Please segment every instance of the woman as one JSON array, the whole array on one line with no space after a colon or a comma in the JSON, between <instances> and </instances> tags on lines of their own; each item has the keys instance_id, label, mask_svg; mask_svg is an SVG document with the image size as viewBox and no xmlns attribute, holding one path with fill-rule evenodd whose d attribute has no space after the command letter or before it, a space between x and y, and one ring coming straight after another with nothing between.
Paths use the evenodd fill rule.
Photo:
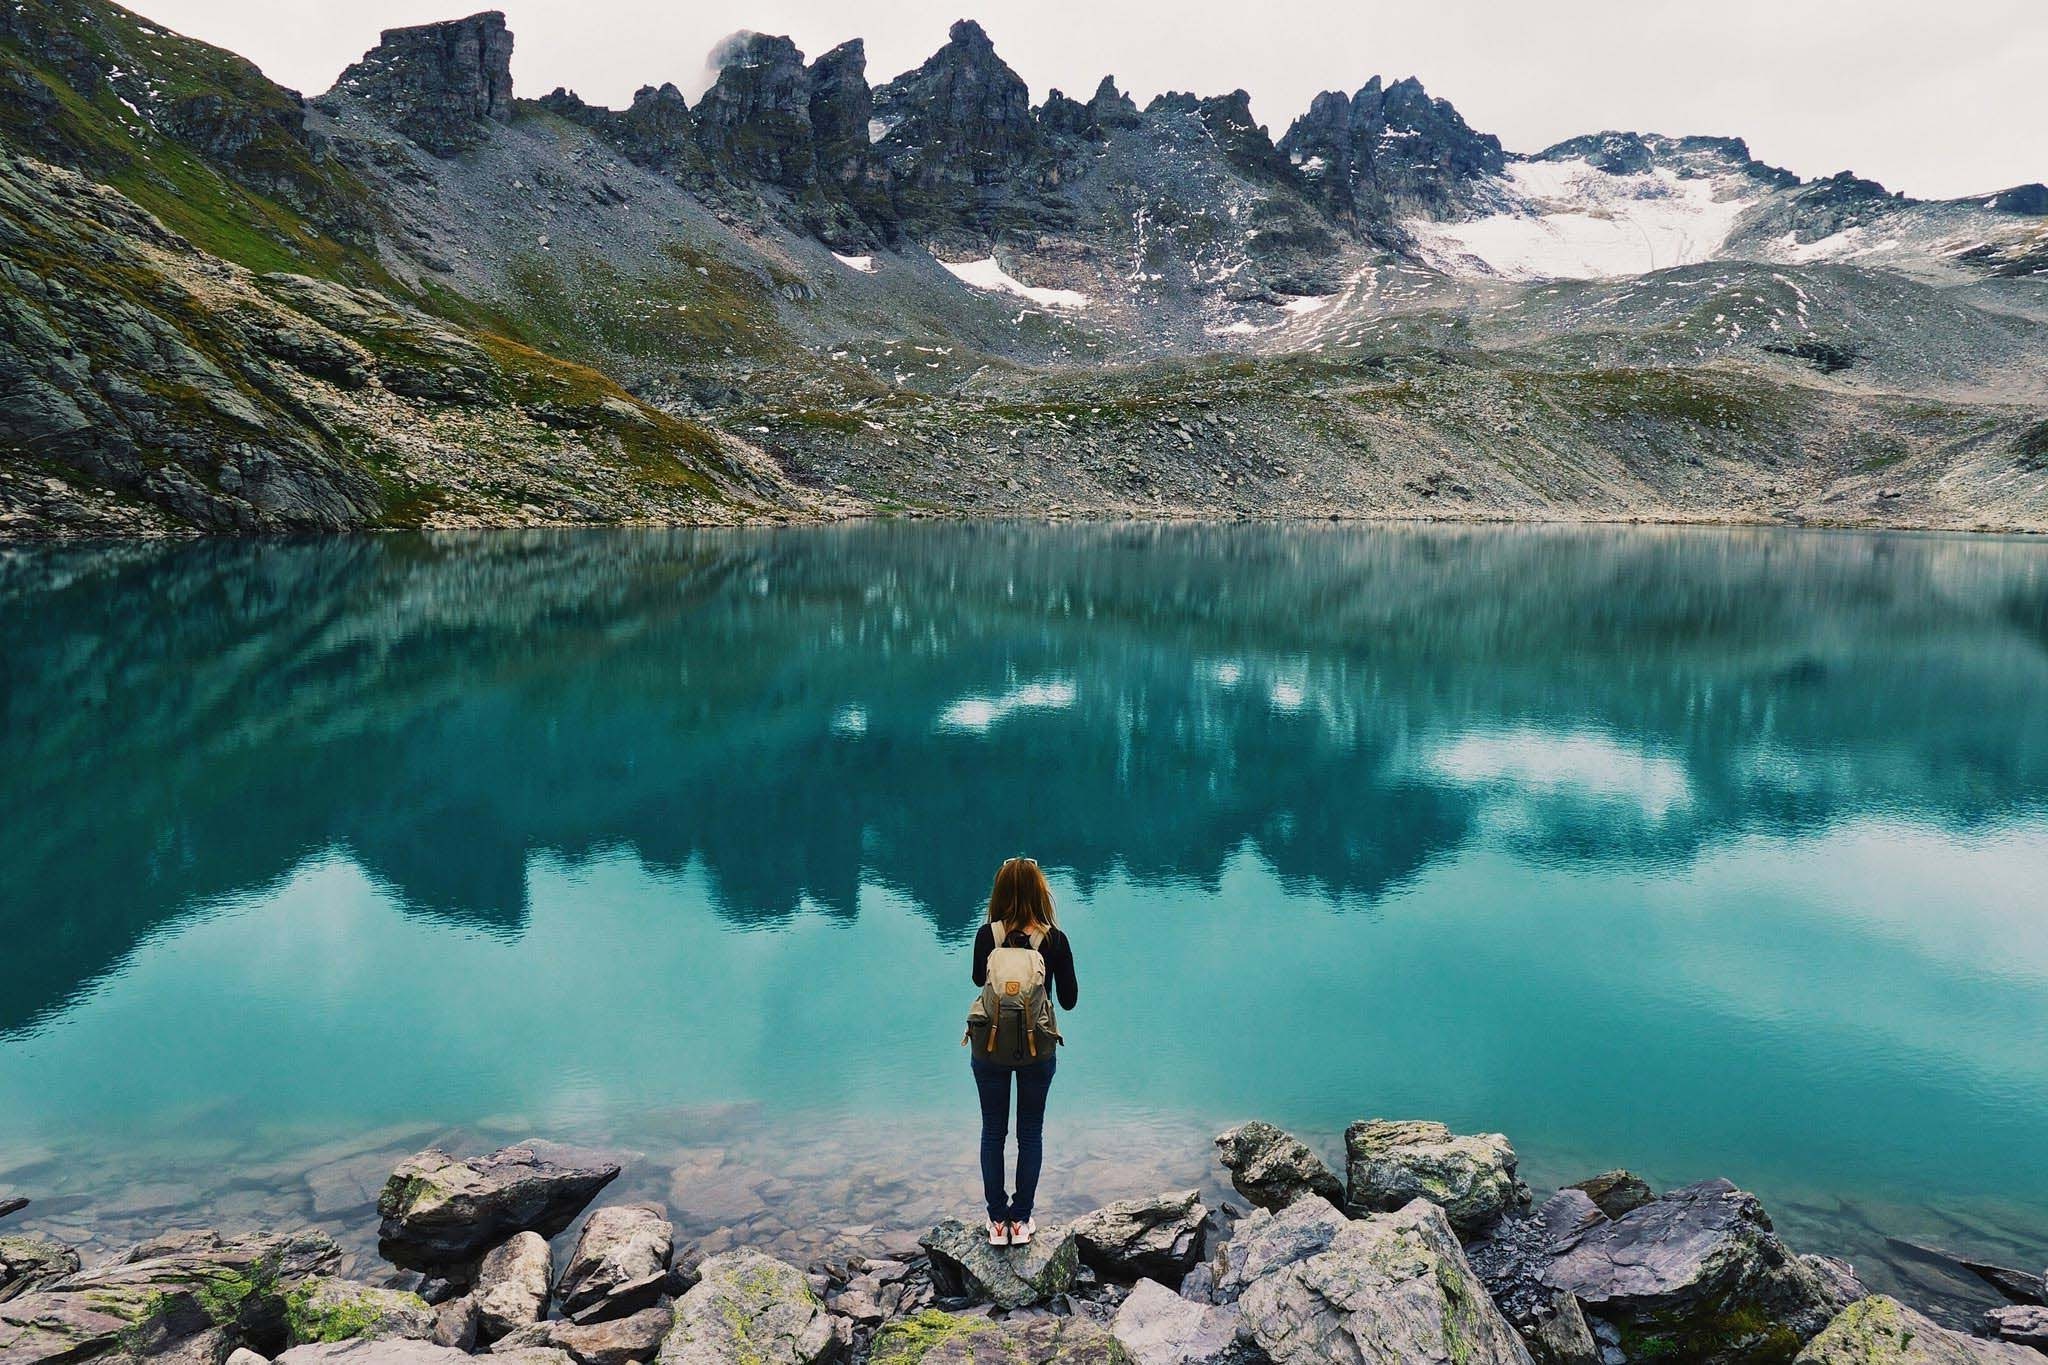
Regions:
<instances>
[{"instance_id":1,"label":"woman","mask_svg":"<svg viewBox=\"0 0 2048 1365\"><path fill-rule=\"evenodd\" d=\"M1004 1066L976 1055L971 1063L983 1115L980 1154L991 1245L1030 1243L1035 1231L1032 1214L1042 1158L1043 1117L1049 1088L1056 1070L1055 1048L1047 1048L1042 1059L1022 1066ZM1015 857L1003 863L994 880L986 921L974 942L972 976L977 987L987 984L989 955L998 946L1038 948L1060 1009L1073 1010L1079 994L1071 947L1057 924L1049 887L1035 860ZM1017 1091L1017 1166L1014 1198L1004 1192L1004 1149L1008 1133L1012 1076Z\"/></svg>"}]
</instances>

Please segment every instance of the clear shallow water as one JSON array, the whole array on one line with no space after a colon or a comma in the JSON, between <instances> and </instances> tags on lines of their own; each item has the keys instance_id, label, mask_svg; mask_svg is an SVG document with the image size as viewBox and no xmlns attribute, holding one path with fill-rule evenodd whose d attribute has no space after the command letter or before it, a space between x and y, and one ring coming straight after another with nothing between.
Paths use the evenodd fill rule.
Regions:
<instances>
[{"instance_id":1,"label":"clear shallow water","mask_svg":"<svg viewBox=\"0 0 2048 1365\"><path fill-rule=\"evenodd\" d=\"M639 1180L708 1227L757 1217L861 1227L971 1203L971 1093L957 1036L969 992L964 955L995 862L1028 851L1050 869L1083 981L1054 1098L1054 1167L1068 1203L1205 1177L1206 1135L1231 1119L1265 1115L1327 1142L1354 1116L1429 1116L1510 1133L1539 1183L1624 1163L1668 1184L1723 1173L1756 1190L1812 1246L1884 1257L1892 1233L2039 1264L2048 1251L2048 544L2014 540L1714 530L880 527L766 533L599 532L7 550L0 563L0 1181L45 1197L29 1214L101 1238L152 1220L306 1215L362 1224L358 1187L409 1143L543 1132L646 1152Z\"/></svg>"}]
</instances>

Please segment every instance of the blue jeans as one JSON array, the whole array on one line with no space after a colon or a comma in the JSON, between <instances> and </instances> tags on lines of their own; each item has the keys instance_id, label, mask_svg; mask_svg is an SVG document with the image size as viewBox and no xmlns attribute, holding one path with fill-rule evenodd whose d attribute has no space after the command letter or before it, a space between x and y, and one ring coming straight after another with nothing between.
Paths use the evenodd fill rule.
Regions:
<instances>
[{"instance_id":1,"label":"blue jeans","mask_svg":"<svg viewBox=\"0 0 2048 1365\"><path fill-rule=\"evenodd\" d=\"M1049 1088L1056 1070L1056 1057L1049 1055L1044 1060L1016 1069L973 1058L971 1064L979 1096L982 1118L980 1159L988 1217L992 1222L1030 1220L1042 1161L1043 1120ZM1004 1148L1008 1136L1011 1080L1014 1075L1018 1099L1016 1192L1013 1199L1004 1194Z\"/></svg>"}]
</instances>

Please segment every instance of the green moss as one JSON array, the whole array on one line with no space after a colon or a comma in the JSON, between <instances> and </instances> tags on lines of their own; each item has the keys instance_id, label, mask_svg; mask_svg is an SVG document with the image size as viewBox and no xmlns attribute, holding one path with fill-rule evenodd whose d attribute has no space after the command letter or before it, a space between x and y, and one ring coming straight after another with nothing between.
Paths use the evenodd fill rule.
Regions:
<instances>
[{"instance_id":1,"label":"green moss","mask_svg":"<svg viewBox=\"0 0 2048 1365\"><path fill-rule=\"evenodd\" d=\"M934 1309L926 1309L911 1317L891 1319L881 1327L872 1340L869 1359L870 1365L917 1365L929 1351L942 1342L957 1336L997 1330L987 1319L961 1317Z\"/></svg>"},{"instance_id":2,"label":"green moss","mask_svg":"<svg viewBox=\"0 0 2048 1365\"><path fill-rule=\"evenodd\" d=\"M286 1296L285 1323L290 1345L342 1341L371 1337L385 1320L386 1308L374 1297L364 1294L351 1298L332 1293L327 1303L318 1302L322 1292L318 1286L304 1284ZM405 1298L424 1312L428 1306L414 1295Z\"/></svg>"},{"instance_id":3,"label":"green moss","mask_svg":"<svg viewBox=\"0 0 2048 1365\"><path fill-rule=\"evenodd\" d=\"M1744 1305L1679 1320L1647 1321L1619 1327L1623 1349L1632 1359L1675 1359L1689 1361L1741 1361L1745 1365L1783 1365L1799 1353L1803 1344L1791 1328L1759 1308Z\"/></svg>"},{"instance_id":4,"label":"green moss","mask_svg":"<svg viewBox=\"0 0 2048 1365\"><path fill-rule=\"evenodd\" d=\"M229 1272L208 1280L196 1288L194 1297L209 1319L217 1325L223 1325L237 1320L251 1297L259 1298L274 1289L274 1276L259 1265L247 1273Z\"/></svg>"}]
</instances>

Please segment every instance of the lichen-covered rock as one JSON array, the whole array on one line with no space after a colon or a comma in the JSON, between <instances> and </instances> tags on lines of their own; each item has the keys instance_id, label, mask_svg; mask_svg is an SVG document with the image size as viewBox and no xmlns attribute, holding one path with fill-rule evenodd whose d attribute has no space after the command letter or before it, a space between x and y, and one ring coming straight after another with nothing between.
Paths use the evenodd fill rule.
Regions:
<instances>
[{"instance_id":1,"label":"lichen-covered rock","mask_svg":"<svg viewBox=\"0 0 2048 1365\"><path fill-rule=\"evenodd\" d=\"M1254 1365L1265 1358L1244 1327L1237 1306L1215 1306L1191 1301L1148 1278L1137 1283L1116 1312L1110 1331L1138 1365Z\"/></svg>"},{"instance_id":2,"label":"lichen-covered rock","mask_svg":"<svg viewBox=\"0 0 2048 1365\"><path fill-rule=\"evenodd\" d=\"M2040 1365L2040 1356L2022 1345L1973 1338L1946 1328L1888 1296L1871 1296L1847 1307L1796 1355L1797 1365Z\"/></svg>"},{"instance_id":3,"label":"lichen-covered rock","mask_svg":"<svg viewBox=\"0 0 2048 1365\"><path fill-rule=\"evenodd\" d=\"M831 1355L839 1344L828 1313L799 1270L755 1251L733 1251L710 1257L700 1267L701 1280L676 1304L674 1323L658 1350L663 1365L810 1365Z\"/></svg>"},{"instance_id":4,"label":"lichen-covered rock","mask_svg":"<svg viewBox=\"0 0 2048 1365\"><path fill-rule=\"evenodd\" d=\"M520 1327L495 1343L490 1352L495 1356L536 1347L564 1350L579 1365L624 1365L653 1359L673 1325L674 1311L669 1305L649 1307L630 1315L584 1324L561 1320L549 1320Z\"/></svg>"},{"instance_id":5,"label":"lichen-covered rock","mask_svg":"<svg viewBox=\"0 0 2048 1365\"><path fill-rule=\"evenodd\" d=\"M1209 1212L1194 1189L1169 1194L1117 1201L1075 1219L1070 1226L1078 1242L1081 1261L1112 1279L1131 1280L1147 1277L1178 1282L1201 1257L1203 1229Z\"/></svg>"},{"instance_id":6,"label":"lichen-covered rock","mask_svg":"<svg viewBox=\"0 0 2048 1365\"><path fill-rule=\"evenodd\" d=\"M1324 1251L1351 1222L1324 1198L1312 1196L1300 1199L1275 1213L1258 1209L1235 1223L1230 1237L1218 1251L1212 1264L1213 1282L1210 1295L1216 1303L1233 1303L1252 1282L1282 1267Z\"/></svg>"},{"instance_id":7,"label":"lichen-covered rock","mask_svg":"<svg viewBox=\"0 0 2048 1365\"><path fill-rule=\"evenodd\" d=\"M630 1288L641 1292L652 1280L658 1293L673 1252L673 1226L660 1207L646 1204L610 1205L593 1211L587 1219L554 1291L558 1307L565 1316L577 1317Z\"/></svg>"},{"instance_id":8,"label":"lichen-covered rock","mask_svg":"<svg viewBox=\"0 0 2048 1365\"><path fill-rule=\"evenodd\" d=\"M1085 1318L1048 1316L1002 1322L927 1309L914 1315L890 1320L877 1331L869 1346L868 1365L1134 1365L1130 1355L1106 1328Z\"/></svg>"},{"instance_id":9,"label":"lichen-covered rock","mask_svg":"<svg viewBox=\"0 0 2048 1365\"><path fill-rule=\"evenodd\" d=\"M1056 1226L1040 1228L1031 1243L1020 1247L991 1247L983 1230L950 1218L934 1227L920 1242L930 1257L933 1280L941 1294L987 1302L1001 1309L1016 1309L1046 1302L1070 1289L1079 1266L1079 1246L1071 1228Z\"/></svg>"},{"instance_id":10,"label":"lichen-covered rock","mask_svg":"<svg viewBox=\"0 0 2048 1365\"><path fill-rule=\"evenodd\" d=\"M484 1256L478 1267L473 1295L477 1310L478 1338L489 1343L524 1326L540 1321L546 1314L552 1265L547 1242L535 1232L519 1232Z\"/></svg>"},{"instance_id":11,"label":"lichen-covered rock","mask_svg":"<svg viewBox=\"0 0 2048 1365\"><path fill-rule=\"evenodd\" d=\"M405 1338L431 1341L436 1327L435 1310L416 1294L357 1282L323 1277L307 1280L288 1294L286 1305L286 1337L289 1345L361 1339Z\"/></svg>"},{"instance_id":12,"label":"lichen-covered rock","mask_svg":"<svg viewBox=\"0 0 2048 1365\"><path fill-rule=\"evenodd\" d=\"M1221 1162L1230 1173L1233 1187L1256 1206L1271 1210L1279 1210L1310 1194L1317 1195L1334 1204L1343 1199L1342 1185L1321 1159L1301 1140L1269 1123L1254 1120L1233 1128L1215 1138Z\"/></svg>"},{"instance_id":13,"label":"lichen-covered rock","mask_svg":"<svg viewBox=\"0 0 2048 1365\"><path fill-rule=\"evenodd\" d=\"M1655 1194L1648 1184L1629 1171L1617 1169L1593 1176L1564 1188L1582 1191L1607 1218L1618 1218L1655 1198Z\"/></svg>"},{"instance_id":14,"label":"lichen-covered rock","mask_svg":"<svg viewBox=\"0 0 2048 1365\"><path fill-rule=\"evenodd\" d=\"M282 1337L290 1293L308 1279L330 1275L341 1255L332 1240L318 1233L230 1237L206 1230L167 1235L137 1247L125 1262L84 1270L0 1304L0 1359L11 1365L84 1358L108 1350L118 1342L132 1354L160 1354L201 1333L222 1329L224 1347L246 1338L269 1339Z\"/></svg>"},{"instance_id":15,"label":"lichen-covered rock","mask_svg":"<svg viewBox=\"0 0 2048 1365\"><path fill-rule=\"evenodd\" d=\"M583 1158L542 1144L524 1143L479 1158L459 1159L433 1148L401 1161L379 1196L380 1253L397 1265L432 1271L471 1260L517 1231L534 1231L549 1237L565 1228L621 1170L615 1163Z\"/></svg>"},{"instance_id":16,"label":"lichen-covered rock","mask_svg":"<svg viewBox=\"0 0 2048 1365\"><path fill-rule=\"evenodd\" d=\"M16 1297L44 1283L55 1280L79 1270L81 1262L75 1250L51 1239L30 1235L0 1236L0 1301Z\"/></svg>"},{"instance_id":17,"label":"lichen-covered rock","mask_svg":"<svg viewBox=\"0 0 2048 1365\"><path fill-rule=\"evenodd\" d=\"M1457 1135L1439 1122L1367 1120L1351 1124L1345 1134L1347 1154L1347 1210L1355 1215L1399 1209L1419 1197L1443 1207L1453 1227L1466 1238L1481 1231L1506 1214L1529 1207L1529 1189L1516 1177L1517 1155L1504 1134Z\"/></svg>"},{"instance_id":18,"label":"lichen-covered rock","mask_svg":"<svg viewBox=\"0 0 2048 1365\"><path fill-rule=\"evenodd\" d=\"M1399 1210L1350 1222L1325 1249L1254 1279L1239 1300L1244 1319L1259 1345L1277 1365L1305 1365L1344 1362L1362 1365L1530 1365L1529 1353L1473 1275L1443 1207L1419 1198Z\"/></svg>"},{"instance_id":19,"label":"lichen-covered rock","mask_svg":"<svg viewBox=\"0 0 2048 1365\"><path fill-rule=\"evenodd\" d=\"M1758 1199L1722 1179L1674 1190L1614 1221L1599 1223L1565 1246L1542 1272L1543 1282L1574 1295L1589 1314L1615 1324L1635 1354L1680 1354L1703 1365L1719 1361L1788 1359L1843 1307L1840 1277L1824 1274L1782 1245Z\"/></svg>"},{"instance_id":20,"label":"lichen-covered rock","mask_svg":"<svg viewBox=\"0 0 2048 1365\"><path fill-rule=\"evenodd\" d=\"M2048 1352L2048 1306L2030 1304L2005 1306L1987 1311L1985 1329L1998 1339Z\"/></svg>"}]
</instances>

